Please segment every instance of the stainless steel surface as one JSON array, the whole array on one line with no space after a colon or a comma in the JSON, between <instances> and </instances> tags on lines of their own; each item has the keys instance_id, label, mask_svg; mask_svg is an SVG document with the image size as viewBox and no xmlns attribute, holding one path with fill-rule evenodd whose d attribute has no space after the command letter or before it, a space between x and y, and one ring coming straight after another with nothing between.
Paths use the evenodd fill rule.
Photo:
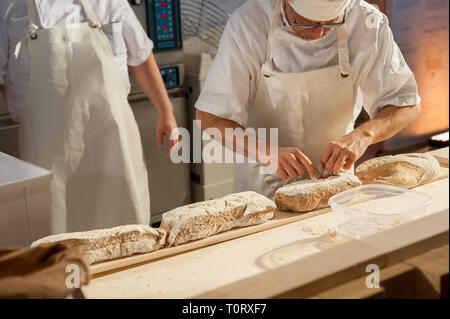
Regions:
<instances>
[{"instance_id":1,"label":"stainless steel surface","mask_svg":"<svg viewBox=\"0 0 450 319\"><path fill-rule=\"evenodd\" d=\"M165 152L168 145L167 140L162 148L157 148L156 135L156 128L158 116L158 112L152 103L143 94L130 97L130 102L137 122L140 130L146 162L149 172L149 177L151 204L151 220L152 224L161 221L162 213L177 207L191 203L189 168L189 164L175 164L166 156ZM179 94L178 97L173 96L172 101L177 122L180 127L187 127L186 101L183 94Z\"/></svg>"}]
</instances>

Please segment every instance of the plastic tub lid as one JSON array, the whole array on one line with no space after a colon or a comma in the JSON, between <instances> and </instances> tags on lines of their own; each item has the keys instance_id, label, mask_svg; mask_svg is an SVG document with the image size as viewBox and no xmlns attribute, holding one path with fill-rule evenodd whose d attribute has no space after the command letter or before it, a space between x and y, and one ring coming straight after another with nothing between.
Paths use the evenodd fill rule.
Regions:
<instances>
[{"instance_id":1,"label":"plastic tub lid","mask_svg":"<svg viewBox=\"0 0 450 319\"><path fill-rule=\"evenodd\" d=\"M335 213L343 212L376 215L394 215L405 214L421 210L432 202L432 197L423 193L403 188L384 185L364 185L338 194L330 198L329 203Z\"/></svg>"}]
</instances>

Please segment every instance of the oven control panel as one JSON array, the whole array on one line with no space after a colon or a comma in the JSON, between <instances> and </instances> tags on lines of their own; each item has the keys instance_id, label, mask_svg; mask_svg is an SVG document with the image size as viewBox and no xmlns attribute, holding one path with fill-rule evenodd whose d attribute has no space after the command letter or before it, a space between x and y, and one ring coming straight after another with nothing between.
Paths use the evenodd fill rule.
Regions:
<instances>
[{"instance_id":1,"label":"oven control panel","mask_svg":"<svg viewBox=\"0 0 450 319\"><path fill-rule=\"evenodd\" d=\"M148 33L155 45L154 51L156 52L168 50L177 50L182 48L182 38L180 16L180 0L147 0L146 5L148 28Z\"/></svg>"},{"instance_id":2,"label":"oven control panel","mask_svg":"<svg viewBox=\"0 0 450 319\"><path fill-rule=\"evenodd\" d=\"M178 65L174 67L162 68L160 69L163 80L167 89L177 88L180 84L179 77L179 70Z\"/></svg>"}]
</instances>

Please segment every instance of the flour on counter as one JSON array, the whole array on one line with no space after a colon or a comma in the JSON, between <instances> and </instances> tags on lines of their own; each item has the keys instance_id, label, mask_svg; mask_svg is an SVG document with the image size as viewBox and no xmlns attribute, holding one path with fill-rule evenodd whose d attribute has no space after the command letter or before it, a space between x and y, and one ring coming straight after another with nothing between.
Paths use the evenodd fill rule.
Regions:
<instances>
[{"instance_id":1,"label":"flour on counter","mask_svg":"<svg viewBox=\"0 0 450 319\"><path fill-rule=\"evenodd\" d=\"M324 235L328 233L329 227L325 225L317 224L310 224L303 227L302 230L306 233L313 236L317 236Z\"/></svg>"}]
</instances>

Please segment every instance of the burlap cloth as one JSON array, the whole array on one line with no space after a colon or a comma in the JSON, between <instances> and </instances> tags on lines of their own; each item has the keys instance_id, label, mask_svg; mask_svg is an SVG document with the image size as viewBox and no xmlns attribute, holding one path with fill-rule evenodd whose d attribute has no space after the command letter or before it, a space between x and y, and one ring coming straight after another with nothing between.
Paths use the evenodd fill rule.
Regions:
<instances>
[{"instance_id":1,"label":"burlap cloth","mask_svg":"<svg viewBox=\"0 0 450 319\"><path fill-rule=\"evenodd\" d=\"M31 248L0 248L0 298L49 298L53 299L65 298L69 296L78 288L89 283L90 278L89 265L88 260L81 249L68 248L67 246L60 244L44 244L37 247Z\"/></svg>"}]
</instances>

